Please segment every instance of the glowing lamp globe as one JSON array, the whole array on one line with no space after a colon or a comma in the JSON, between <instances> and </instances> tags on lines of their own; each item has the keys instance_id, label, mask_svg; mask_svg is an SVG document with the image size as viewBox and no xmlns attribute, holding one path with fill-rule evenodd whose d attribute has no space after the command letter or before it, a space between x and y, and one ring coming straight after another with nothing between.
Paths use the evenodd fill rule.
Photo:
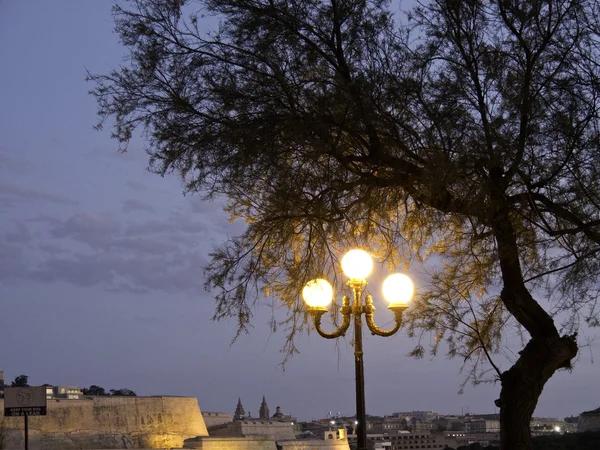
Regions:
<instances>
[{"instance_id":1,"label":"glowing lamp globe","mask_svg":"<svg viewBox=\"0 0 600 450\"><path fill-rule=\"evenodd\" d=\"M396 273L387 277L383 284L383 293L384 297L391 305L402 304L406 304L410 301L414 294L414 286L410 278L403 274Z\"/></svg>"},{"instance_id":2,"label":"glowing lamp globe","mask_svg":"<svg viewBox=\"0 0 600 450\"><path fill-rule=\"evenodd\" d=\"M315 279L308 282L302 290L302 296L304 300L309 307L327 307L331 302L333 298L333 289L330 283L324 279Z\"/></svg>"},{"instance_id":3,"label":"glowing lamp globe","mask_svg":"<svg viewBox=\"0 0 600 450\"><path fill-rule=\"evenodd\" d=\"M342 259L341 263L343 272L351 279L356 279L365 280L371 272L373 268L373 263L370 255L365 250L355 249L349 251Z\"/></svg>"}]
</instances>

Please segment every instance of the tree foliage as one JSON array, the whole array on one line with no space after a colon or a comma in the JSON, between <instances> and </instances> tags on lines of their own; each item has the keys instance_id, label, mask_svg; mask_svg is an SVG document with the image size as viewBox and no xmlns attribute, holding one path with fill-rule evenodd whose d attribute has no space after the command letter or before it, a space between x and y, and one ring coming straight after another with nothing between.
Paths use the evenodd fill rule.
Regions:
<instances>
[{"instance_id":1,"label":"tree foliage","mask_svg":"<svg viewBox=\"0 0 600 450\"><path fill-rule=\"evenodd\" d=\"M418 259L432 271L429 286L423 286L408 321L412 334L433 333L433 353L444 341L450 353L472 364L470 374L476 382L482 375L481 361L488 361L502 385L500 400L503 448L531 448L527 424L546 381L560 368L569 368L577 352L576 331L582 322L598 326L597 314L600 237L598 1L560 0L432 0L413 9L408 27L395 23L387 0L212 0L200 1L131 0L128 7L115 7L116 29L131 56L123 66L105 75L91 75L102 121L114 117L114 137L126 145L137 127L146 131L151 169L161 174L174 172L181 176L188 191L227 198L230 215L247 221L246 231L215 250L206 271L208 288L217 290L215 318L236 317L242 331L249 324L255 299L267 294L290 310L282 325L288 330L287 352L294 353L293 335L304 328L305 312L298 295L306 280L323 275L333 278L338 255L351 246L365 246L391 267ZM496 366L491 357L499 350L507 323L515 323L530 337L509 370ZM216 31L205 33L203 13L218 15L221 21ZM427 351L419 344L413 355Z\"/></svg>"},{"instance_id":2,"label":"tree foliage","mask_svg":"<svg viewBox=\"0 0 600 450\"><path fill-rule=\"evenodd\" d=\"M96 385L90 385L90 387L89 388L85 387L81 390L83 395L90 396L105 396L109 395L105 390L103 387Z\"/></svg>"},{"instance_id":3,"label":"tree foliage","mask_svg":"<svg viewBox=\"0 0 600 450\"><path fill-rule=\"evenodd\" d=\"M11 387L25 387L29 386L28 381L28 376L23 374L18 376L11 382Z\"/></svg>"},{"instance_id":4,"label":"tree foliage","mask_svg":"<svg viewBox=\"0 0 600 450\"><path fill-rule=\"evenodd\" d=\"M133 391L129 389L125 388L120 388L122 389L111 389L110 391L110 395L113 396L137 396L137 394Z\"/></svg>"},{"instance_id":5,"label":"tree foliage","mask_svg":"<svg viewBox=\"0 0 600 450\"><path fill-rule=\"evenodd\" d=\"M555 436L540 436L533 439L533 450L593 450L600 447L600 432L584 432L582 433L572 433Z\"/></svg>"},{"instance_id":6,"label":"tree foliage","mask_svg":"<svg viewBox=\"0 0 600 450\"><path fill-rule=\"evenodd\" d=\"M126 388L116 389L111 389L108 393L103 387L96 385L92 385L88 388L82 388L82 394L88 396L137 396L137 394L132 390Z\"/></svg>"}]
</instances>

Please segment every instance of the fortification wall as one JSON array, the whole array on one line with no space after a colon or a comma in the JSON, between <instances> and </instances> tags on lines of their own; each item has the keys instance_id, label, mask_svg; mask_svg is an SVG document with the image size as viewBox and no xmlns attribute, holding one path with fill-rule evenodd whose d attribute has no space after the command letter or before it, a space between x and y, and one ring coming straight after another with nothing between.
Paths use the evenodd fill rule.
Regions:
<instances>
[{"instance_id":1,"label":"fortification wall","mask_svg":"<svg viewBox=\"0 0 600 450\"><path fill-rule=\"evenodd\" d=\"M349 442L345 439L326 440L306 439L301 440L287 441L279 441L278 444L282 450L349 450Z\"/></svg>"},{"instance_id":2,"label":"fortification wall","mask_svg":"<svg viewBox=\"0 0 600 450\"><path fill-rule=\"evenodd\" d=\"M192 437L208 435L196 398L176 397L91 397L78 400L48 400L47 416L29 417L29 450L73 450L83 448L164 448L182 447L184 440ZM23 417L5 417L4 426L8 429L7 450L23 448ZM0 414L3 414L4 407L3 400L0 400Z\"/></svg>"},{"instance_id":3,"label":"fortification wall","mask_svg":"<svg viewBox=\"0 0 600 450\"><path fill-rule=\"evenodd\" d=\"M203 450L277 450L277 446L273 437L269 436L228 437L200 437L193 439L186 440L184 444L184 448L191 448Z\"/></svg>"},{"instance_id":4,"label":"fortification wall","mask_svg":"<svg viewBox=\"0 0 600 450\"><path fill-rule=\"evenodd\" d=\"M211 427L225 424L229 423L233 421L233 415L228 413L216 412L209 412L203 411L202 414L207 429L210 429Z\"/></svg>"},{"instance_id":5,"label":"fortification wall","mask_svg":"<svg viewBox=\"0 0 600 450\"><path fill-rule=\"evenodd\" d=\"M579 420L577 428L577 432L594 431L600 431L600 412L587 412L581 414Z\"/></svg>"},{"instance_id":6,"label":"fortification wall","mask_svg":"<svg viewBox=\"0 0 600 450\"><path fill-rule=\"evenodd\" d=\"M226 436L233 437L256 436L273 436L276 441L285 440L295 440L295 434L291 423L285 422L250 420L239 420L226 424L214 426L210 430L210 436Z\"/></svg>"}]
</instances>

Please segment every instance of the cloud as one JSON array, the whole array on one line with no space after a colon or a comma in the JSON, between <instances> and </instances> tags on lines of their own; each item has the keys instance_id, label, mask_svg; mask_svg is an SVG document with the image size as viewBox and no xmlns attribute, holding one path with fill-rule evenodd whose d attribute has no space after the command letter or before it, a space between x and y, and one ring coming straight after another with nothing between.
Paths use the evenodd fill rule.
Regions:
<instances>
[{"instance_id":1,"label":"cloud","mask_svg":"<svg viewBox=\"0 0 600 450\"><path fill-rule=\"evenodd\" d=\"M127 181L125 184L128 188L134 191L139 192L144 192L150 190L147 186L142 183L135 181Z\"/></svg>"},{"instance_id":2,"label":"cloud","mask_svg":"<svg viewBox=\"0 0 600 450\"><path fill-rule=\"evenodd\" d=\"M35 201L66 205L76 205L75 201L66 197L49 192L28 187L20 186L16 184L4 181L0 181L0 207L14 207L25 202Z\"/></svg>"},{"instance_id":3,"label":"cloud","mask_svg":"<svg viewBox=\"0 0 600 450\"><path fill-rule=\"evenodd\" d=\"M139 211L144 212L155 213L156 209L152 206L144 202L138 200L132 199L127 199L122 202L123 206L122 207L122 211L128 213Z\"/></svg>"},{"instance_id":4,"label":"cloud","mask_svg":"<svg viewBox=\"0 0 600 450\"><path fill-rule=\"evenodd\" d=\"M198 294L202 289L202 271L207 262L207 255L212 247L214 228L207 222L196 221L178 214L146 221L133 221L129 215L118 219L108 213L85 212L76 214L62 220L43 216L14 223L3 232L0 223L0 280L24 281L31 280L41 283L61 282L83 287L98 286L110 292L145 293L154 292Z\"/></svg>"},{"instance_id":5,"label":"cloud","mask_svg":"<svg viewBox=\"0 0 600 450\"><path fill-rule=\"evenodd\" d=\"M40 282L63 282L79 286L87 287L100 285L111 291L121 291L137 293L144 293L150 291L161 291L170 293L183 292L193 293L201 290L201 280L199 275L206 261L202 257L190 253L186 254L172 255L166 260L163 255L147 258L143 258L133 255L129 257L113 254L90 254L76 253L66 257L51 257L30 272L30 278Z\"/></svg>"},{"instance_id":6,"label":"cloud","mask_svg":"<svg viewBox=\"0 0 600 450\"><path fill-rule=\"evenodd\" d=\"M15 155L11 154L4 148L0 147L0 170L7 171L14 174L23 174L29 171L32 167L32 163L25 159Z\"/></svg>"},{"instance_id":7,"label":"cloud","mask_svg":"<svg viewBox=\"0 0 600 450\"><path fill-rule=\"evenodd\" d=\"M134 223L128 226L124 234L128 236L153 235L158 234L192 234L200 236L206 235L211 228L211 224L204 221L193 220L187 215L177 213L173 213L166 219L158 220L158 219L140 223Z\"/></svg>"},{"instance_id":8,"label":"cloud","mask_svg":"<svg viewBox=\"0 0 600 450\"><path fill-rule=\"evenodd\" d=\"M20 245L4 241L0 241L0 283L18 280L27 272L27 268L24 249Z\"/></svg>"},{"instance_id":9,"label":"cloud","mask_svg":"<svg viewBox=\"0 0 600 450\"><path fill-rule=\"evenodd\" d=\"M33 237L32 234L28 228L25 223L17 221L13 221L13 229L9 230L4 233L4 238L6 242L13 243L26 243L31 241Z\"/></svg>"},{"instance_id":10,"label":"cloud","mask_svg":"<svg viewBox=\"0 0 600 450\"><path fill-rule=\"evenodd\" d=\"M68 219L64 222L54 227L51 231L52 236L59 238L68 238L88 244L91 247L102 247L113 236L117 235L120 230L120 223L109 214L89 213L78 213Z\"/></svg>"},{"instance_id":11,"label":"cloud","mask_svg":"<svg viewBox=\"0 0 600 450\"><path fill-rule=\"evenodd\" d=\"M199 214L215 214L213 213L225 214L223 211L225 205L225 201L221 199L217 199L213 201L205 200L201 197L196 195L188 196L188 204L193 212Z\"/></svg>"}]
</instances>

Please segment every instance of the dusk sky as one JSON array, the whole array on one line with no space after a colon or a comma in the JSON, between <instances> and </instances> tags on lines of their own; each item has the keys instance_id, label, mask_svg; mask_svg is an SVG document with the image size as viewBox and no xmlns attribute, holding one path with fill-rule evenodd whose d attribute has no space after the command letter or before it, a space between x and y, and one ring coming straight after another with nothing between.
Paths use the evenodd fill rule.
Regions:
<instances>
[{"instance_id":1,"label":"dusk sky","mask_svg":"<svg viewBox=\"0 0 600 450\"><path fill-rule=\"evenodd\" d=\"M175 175L163 178L146 171L147 161L141 140L132 143L128 154L119 154L109 128L95 132L96 105L84 72L102 73L119 64L125 53L112 29L111 4L109 0L0 0L0 341L0 366L7 382L24 373L32 384L74 385L132 389L139 395L176 395L197 397L201 410L233 413L239 396L250 414L257 416L263 394L272 412L277 407L303 420L324 417L330 412L351 415L355 412L353 353L348 341L328 341L313 333L299 337L299 352L281 369L284 332L270 333L268 323L272 311L266 302L257 308L253 332L229 346L236 330L236 321L212 322L214 297L203 289L203 269L210 251L227 237L241 233L244 224L229 222L219 203L206 203L193 196L182 196L183 188ZM406 355L416 343L402 331L389 339L364 335L367 413L384 415L398 411L431 410L443 413L497 413L493 400L499 396L500 385L467 386L463 395L457 395L464 377L460 372L461 361L439 357L414 360ZM572 372L558 372L547 385L534 415L560 418L600 407L599 366L592 361L600 352L599 343L583 348ZM378 322L384 325L392 318L376 298ZM503 369L510 365L500 360Z\"/></svg>"}]
</instances>

